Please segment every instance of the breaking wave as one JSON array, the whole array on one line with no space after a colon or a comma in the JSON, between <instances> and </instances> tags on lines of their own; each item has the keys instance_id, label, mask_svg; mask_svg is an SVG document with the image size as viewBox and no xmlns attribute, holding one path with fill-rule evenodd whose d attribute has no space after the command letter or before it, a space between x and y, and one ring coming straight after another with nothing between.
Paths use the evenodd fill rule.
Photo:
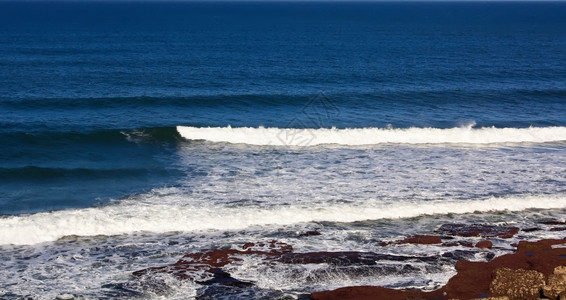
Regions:
<instances>
[{"instance_id":1,"label":"breaking wave","mask_svg":"<svg viewBox=\"0 0 566 300\"><path fill-rule=\"evenodd\" d=\"M566 127L559 126L553 127L505 128L486 127L473 129L473 124L468 126L444 129L438 128L408 128L404 129L382 128L329 129L325 128L314 129L304 128L267 128L261 127L257 128L245 127L234 128L230 127L199 127L177 126L177 130L183 138L191 140L204 140L212 142L222 142L238 144L283 146L311 146L327 144L348 145L371 145L392 143L397 144L483 144L506 143L538 143L566 141Z\"/></svg>"},{"instance_id":2,"label":"breaking wave","mask_svg":"<svg viewBox=\"0 0 566 300\"><path fill-rule=\"evenodd\" d=\"M386 203L378 200L368 201L363 204L322 204L305 206L298 204L283 206L262 207L250 206L229 207L220 205L202 204L178 205L150 205L139 203L120 204L91 208L46 212L28 215L0 217L0 244L33 244L52 241L71 235L81 236L110 235L118 235L139 232L149 232L160 233L177 231L222 230L239 230L255 226L286 225L308 222L328 221L333 222L351 222L368 220L410 218L426 215L457 214L500 211L520 211L528 209L555 209L566 208L566 195L542 195L540 196L522 196L499 198L495 197L466 201L464 206L461 201L439 201Z\"/></svg>"}]
</instances>

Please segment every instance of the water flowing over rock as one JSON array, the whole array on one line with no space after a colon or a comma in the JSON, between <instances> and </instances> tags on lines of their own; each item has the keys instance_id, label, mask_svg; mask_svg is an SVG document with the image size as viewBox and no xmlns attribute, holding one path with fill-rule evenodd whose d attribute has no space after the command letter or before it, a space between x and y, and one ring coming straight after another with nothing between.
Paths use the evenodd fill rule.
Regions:
<instances>
[{"instance_id":1,"label":"water flowing over rock","mask_svg":"<svg viewBox=\"0 0 566 300\"><path fill-rule=\"evenodd\" d=\"M437 233L448 235L458 236L465 237L489 237L510 238L519 232L519 227L505 226L489 225L475 224L471 225L463 224L443 224L437 231Z\"/></svg>"},{"instance_id":2,"label":"water flowing over rock","mask_svg":"<svg viewBox=\"0 0 566 300\"><path fill-rule=\"evenodd\" d=\"M310 295L314 300L354 299L358 300L371 299L385 299L394 300L417 299L479 299L538 300L541 293L550 299L561 299L559 294L564 292L566 269L566 248L565 249L566 239L559 240L543 240L536 242L520 241L516 252L498 257L489 262L481 262L459 261L455 266L458 273L448 281L445 286L437 290L429 292L424 292L412 290L399 290L368 286L358 287L347 287L329 291L314 293Z\"/></svg>"}]
</instances>

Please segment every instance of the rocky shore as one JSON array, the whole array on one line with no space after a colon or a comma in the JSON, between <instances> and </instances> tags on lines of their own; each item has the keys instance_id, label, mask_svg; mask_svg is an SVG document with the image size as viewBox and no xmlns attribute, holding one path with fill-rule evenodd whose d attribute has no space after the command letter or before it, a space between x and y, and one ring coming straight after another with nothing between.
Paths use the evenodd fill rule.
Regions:
<instances>
[{"instance_id":1,"label":"rocky shore","mask_svg":"<svg viewBox=\"0 0 566 300\"><path fill-rule=\"evenodd\" d=\"M331 291L312 293L311 298L317 300L344 299L481 299L503 300L524 299L566 299L566 239L557 239L553 240L543 240L536 242L519 242L516 252L498 257L489 262L477 262L459 261L456 265L457 273L443 288L430 292L426 292L410 290L397 290L378 287L346 287Z\"/></svg>"},{"instance_id":2,"label":"rocky shore","mask_svg":"<svg viewBox=\"0 0 566 300\"><path fill-rule=\"evenodd\" d=\"M494 245L493 241L500 243L515 236L519 231L530 232L544 229L538 228L530 228L522 229L510 226L500 226L481 224L468 225L458 224L445 224L436 229L434 234L410 236L396 241L381 242L380 247L390 247L396 245L413 244L417 246L436 245L440 247L465 248L470 251L456 250L450 251L438 256L395 255L372 252L343 251L339 252L295 252L292 246L280 241L246 243L235 249L208 249L186 254L174 264L143 269L132 273L137 277L145 277L164 273L172 275L180 280L190 280L204 286L248 289L253 287L254 283L232 277L225 267L231 264L240 262L249 257L260 258L264 263L297 264L326 264L331 266L348 267L373 266L382 261L442 263L454 262L457 273L442 287L433 291L404 290L373 286L345 287L329 291L316 292L303 297L318 300L345 299L489 299L493 300L534 299L566 299L566 239L548 239L536 241L520 241L509 246L517 247L514 252L496 257L490 250ZM548 221L543 224L549 231L558 231L563 229L564 223L557 221ZM470 253L483 253L483 261L470 261L466 259ZM321 235L318 231L302 233L306 236Z\"/></svg>"}]
</instances>

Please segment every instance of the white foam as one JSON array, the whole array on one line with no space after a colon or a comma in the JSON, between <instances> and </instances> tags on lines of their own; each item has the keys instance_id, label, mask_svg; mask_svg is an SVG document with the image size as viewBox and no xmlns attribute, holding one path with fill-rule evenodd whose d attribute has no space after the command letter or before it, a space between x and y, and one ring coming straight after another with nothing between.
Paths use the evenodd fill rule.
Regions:
<instances>
[{"instance_id":1,"label":"white foam","mask_svg":"<svg viewBox=\"0 0 566 300\"><path fill-rule=\"evenodd\" d=\"M480 144L533 142L538 143L562 141L566 141L566 127L540 127L518 128L497 128L493 127L475 128L471 126L445 129L433 128L418 128L396 129L384 128L328 129L324 128L316 129L255 128L245 127L238 128L226 127L197 127L177 126L177 130L182 137L191 140L204 140L214 142L223 142L239 144L284 146L311 146L325 144L352 145L371 145L389 143L412 144Z\"/></svg>"},{"instance_id":2,"label":"white foam","mask_svg":"<svg viewBox=\"0 0 566 300\"><path fill-rule=\"evenodd\" d=\"M105 235L117 235L143 231L162 233L162 232L183 231L188 232L202 230L239 230L253 226L276 225L286 225L305 222L322 221L348 222L389 218L410 218L415 216L453 213L457 214L503 210L518 211L533 208L545 209L566 208L566 195L555 196L531 196L462 201L430 201L415 203L408 202L392 203L384 203L377 200L366 200L363 205L349 204L339 204L325 205L321 203L313 205L294 205L259 207L255 206L235 207L227 207L220 205L205 205L201 204L187 205L116 205L93 208L58 211L0 218L0 244L32 244L57 240L62 237L72 235L84 236Z\"/></svg>"}]
</instances>

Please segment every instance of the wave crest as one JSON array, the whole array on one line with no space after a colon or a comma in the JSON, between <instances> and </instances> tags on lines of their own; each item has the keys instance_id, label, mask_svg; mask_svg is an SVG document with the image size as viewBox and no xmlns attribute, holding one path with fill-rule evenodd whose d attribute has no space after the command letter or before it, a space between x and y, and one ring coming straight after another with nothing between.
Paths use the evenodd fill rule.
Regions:
<instances>
[{"instance_id":1,"label":"wave crest","mask_svg":"<svg viewBox=\"0 0 566 300\"><path fill-rule=\"evenodd\" d=\"M493 127L473 128L473 124L467 126L447 129L435 128L408 128L404 129L382 128L329 129L325 128L314 129L304 128L267 128L261 127L257 128L245 127L234 128L230 127L199 127L177 126L177 130L182 137L189 140L204 140L212 142L223 142L239 144L285 146L312 146L328 144L347 145L405 144L483 144L506 143L538 143L566 141L566 127L497 128Z\"/></svg>"},{"instance_id":2,"label":"wave crest","mask_svg":"<svg viewBox=\"0 0 566 300\"><path fill-rule=\"evenodd\" d=\"M411 218L424 215L463 214L476 212L519 211L530 209L559 209L566 208L565 195L543 195L539 196L521 196L500 198L494 197L463 202L455 200L445 201L387 203L376 200L367 202L363 205L341 204L305 206L301 205L293 205L267 208L250 206L242 207L232 207L208 205L145 205L141 204L129 205L112 205L93 208L57 211L18 216L0 217L0 244L33 244L52 241L71 235L83 236L128 234L142 231L159 233L177 231L224 230L238 230L256 226L274 225L279 226L299 223L328 221L333 222L349 222L384 219Z\"/></svg>"}]
</instances>

